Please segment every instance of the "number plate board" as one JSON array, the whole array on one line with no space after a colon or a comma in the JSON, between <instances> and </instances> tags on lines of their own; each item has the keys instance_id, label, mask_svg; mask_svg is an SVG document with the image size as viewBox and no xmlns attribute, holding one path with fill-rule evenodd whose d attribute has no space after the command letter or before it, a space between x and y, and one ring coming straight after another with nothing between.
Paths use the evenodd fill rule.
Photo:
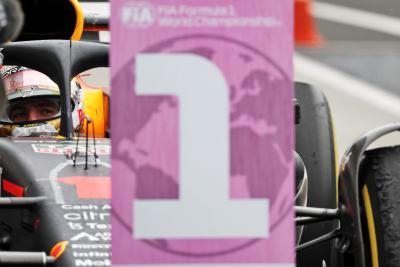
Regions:
<instances>
[{"instance_id":1,"label":"number plate board","mask_svg":"<svg viewBox=\"0 0 400 267\"><path fill-rule=\"evenodd\" d=\"M248 1L226 0L154 0L148 1L112 0L111 67L112 71L112 263L117 266L177 265L182 266L294 266L295 259L294 197L292 52L293 48L292 13L292 0L256 0Z\"/></svg>"}]
</instances>

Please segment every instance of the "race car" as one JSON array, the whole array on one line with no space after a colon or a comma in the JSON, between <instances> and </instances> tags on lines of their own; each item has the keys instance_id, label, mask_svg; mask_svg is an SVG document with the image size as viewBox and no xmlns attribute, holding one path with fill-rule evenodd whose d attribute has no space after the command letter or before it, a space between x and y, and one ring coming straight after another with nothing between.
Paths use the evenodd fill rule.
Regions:
<instances>
[{"instance_id":1,"label":"race car","mask_svg":"<svg viewBox=\"0 0 400 267\"><path fill-rule=\"evenodd\" d=\"M110 225L109 221L110 211L110 142L106 136L106 125L103 111L107 104L107 97L102 90L84 87L87 103L86 119L81 122L81 127L87 129L86 134L74 139L72 138L75 133L71 117L70 78L91 68L106 66L108 61L108 45L57 40L46 41L37 41L17 42L3 46L4 64L30 67L47 74L58 84L61 93L62 103L60 136L50 137L43 136L39 137L2 138L1 145L2 190L1 195L4 202L0 215L2 223L1 236L3 250L18 251L45 251L55 258L59 258L59 266L74 266L80 262L109 262ZM37 261L44 265L42 253L30 254L17 253L15 257L23 262ZM14 257L7 261L13 254L5 251L1 256L1 263L13 262ZM65 256L61 257L61 253L67 247L65 243L69 243ZM96 100L96 107L90 105L90 99ZM100 109L99 101L104 102Z\"/></svg>"},{"instance_id":2,"label":"race car","mask_svg":"<svg viewBox=\"0 0 400 267\"><path fill-rule=\"evenodd\" d=\"M108 67L109 45L91 42L78 41L82 31L82 16L73 8L76 20L66 37L52 36L32 31L23 31L18 41L1 46L4 65L21 66L37 70L51 78L60 88L61 114L60 136L13 137L0 139L1 194L0 199L0 264L7 266L111 266L110 201L110 167L109 94L101 88L84 83L85 73L94 73L93 68ZM400 241L399 218L400 214L396 196L398 189L399 147L388 147L367 151L368 146L380 137L400 129L400 124L396 123L372 130L350 144L338 168L335 144L334 129L328 103L322 92L305 83L295 83L294 111L296 115L296 187L297 266L393 266L400 262L398 246ZM85 93L85 112L77 135L72 119L71 94L71 83L72 79L78 79ZM65 34L65 29L56 32Z\"/></svg>"},{"instance_id":3,"label":"race car","mask_svg":"<svg viewBox=\"0 0 400 267\"><path fill-rule=\"evenodd\" d=\"M79 39L83 29L82 18L76 1L70 1L69 9L77 19L68 19L75 25L71 29L59 31L56 27L56 19L52 29L48 29L42 34L35 31L36 27L24 27L17 41L2 46L3 69L8 66L18 66L7 69L10 73L26 68L33 69L45 74L58 85L60 92L61 112L59 120L61 121L59 136L1 138L1 162L0 239L0 266L111 266L110 255L110 170L110 148L108 115L109 95L103 88L87 84L91 69L108 66L108 45L92 43L71 41L71 39ZM73 124L71 114L71 77L82 88L85 105L85 115L80 113L79 134ZM43 4L66 10L59 4L67 1L40 2L22 1L25 12L34 10L39 11L43 9ZM41 41L31 41L42 37L55 40ZM2 129L8 128L7 122L2 119ZM66 19L62 15L57 19ZM26 20L34 19L28 16Z\"/></svg>"},{"instance_id":4,"label":"race car","mask_svg":"<svg viewBox=\"0 0 400 267\"><path fill-rule=\"evenodd\" d=\"M399 207L396 203L396 196L399 173L399 163L400 155L398 146L377 148L372 150L367 150L370 145L379 138L399 130L400 124L394 123L373 129L361 136L349 145L339 164L337 162L334 128L328 102L323 93L318 89L303 83L296 83L296 97L301 108L301 120L296 126L296 150L304 163L308 178L307 204L303 207L296 206L296 226L303 225L304 229L303 234L297 247L297 266L396 266L399 262L397 245L399 241L398 218ZM296 204L299 205L299 194L301 187L297 186Z\"/></svg>"}]
</instances>

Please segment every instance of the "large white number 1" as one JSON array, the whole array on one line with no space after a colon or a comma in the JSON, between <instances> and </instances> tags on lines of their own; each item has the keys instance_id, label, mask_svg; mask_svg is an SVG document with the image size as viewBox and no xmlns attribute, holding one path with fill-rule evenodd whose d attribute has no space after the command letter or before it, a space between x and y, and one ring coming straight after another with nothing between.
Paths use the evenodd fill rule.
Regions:
<instances>
[{"instance_id":1,"label":"large white number 1","mask_svg":"<svg viewBox=\"0 0 400 267\"><path fill-rule=\"evenodd\" d=\"M229 173L230 169L229 152L229 91L224 77L220 70L211 62L199 56L187 54L141 54L136 57L136 94L141 95L177 95L179 99L179 127L180 145L179 149L180 159L179 167L180 179L180 196L178 200L134 200L134 239L181 238L246 238L267 237L269 233L269 204L268 199L231 200L229 196Z\"/></svg>"}]
</instances>

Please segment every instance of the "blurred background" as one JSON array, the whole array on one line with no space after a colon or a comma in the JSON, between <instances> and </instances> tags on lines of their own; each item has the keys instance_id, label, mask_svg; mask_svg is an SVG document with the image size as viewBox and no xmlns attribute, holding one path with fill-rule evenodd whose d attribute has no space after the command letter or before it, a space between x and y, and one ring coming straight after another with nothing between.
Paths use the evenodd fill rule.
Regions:
<instances>
[{"instance_id":1,"label":"blurred background","mask_svg":"<svg viewBox=\"0 0 400 267\"><path fill-rule=\"evenodd\" d=\"M295 37L296 41L295 64L295 80L307 82L320 89L324 92L329 102L335 126L339 156L343 154L348 145L361 134L369 130L387 123L400 122L400 1L396 0L309 0L295 0ZM377 142L375 146L394 144L399 140L399 135L393 134Z\"/></svg>"}]
</instances>

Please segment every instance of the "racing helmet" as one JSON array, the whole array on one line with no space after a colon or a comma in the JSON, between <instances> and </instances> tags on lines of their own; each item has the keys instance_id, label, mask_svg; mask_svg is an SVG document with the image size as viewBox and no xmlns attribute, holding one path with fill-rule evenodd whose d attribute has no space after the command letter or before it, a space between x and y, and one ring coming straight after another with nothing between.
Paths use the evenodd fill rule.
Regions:
<instances>
[{"instance_id":1,"label":"racing helmet","mask_svg":"<svg viewBox=\"0 0 400 267\"><path fill-rule=\"evenodd\" d=\"M0 114L0 136L56 136L59 134L61 121L61 112L60 91L57 85L48 77L42 73L32 69L21 66L4 66L0 70L6 93L9 104L5 111ZM71 103L73 126L75 130L79 130L79 126L84 113L83 110L83 94L81 86L75 78L71 82Z\"/></svg>"}]
</instances>

